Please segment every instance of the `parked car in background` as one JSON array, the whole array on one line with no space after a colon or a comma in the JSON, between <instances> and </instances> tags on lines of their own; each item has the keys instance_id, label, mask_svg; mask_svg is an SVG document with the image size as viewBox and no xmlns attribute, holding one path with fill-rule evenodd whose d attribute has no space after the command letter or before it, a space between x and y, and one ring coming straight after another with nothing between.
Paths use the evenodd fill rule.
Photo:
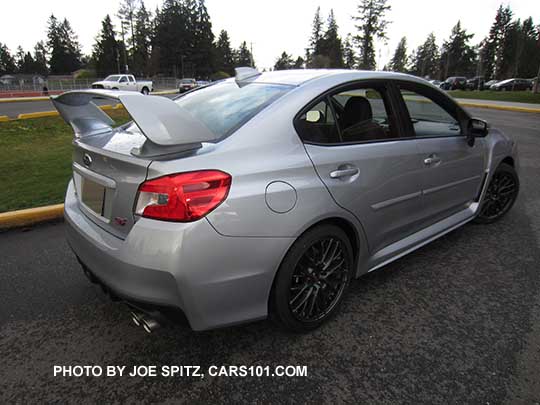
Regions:
<instances>
[{"instance_id":1,"label":"parked car in background","mask_svg":"<svg viewBox=\"0 0 540 405\"><path fill-rule=\"evenodd\" d=\"M442 82L439 80L429 80L429 82L433 85L437 87L441 87L440 86Z\"/></svg>"},{"instance_id":2,"label":"parked car in background","mask_svg":"<svg viewBox=\"0 0 540 405\"><path fill-rule=\"evenodd\" d=\"M146 95L153 91L153 81L148 81L136 80L133 75L125 74L119 74L115 75L111 75L107 76L104 80L92 83L91 87L94 89L108 89L115 90L132 91L136 91Z\"/></svg>"},{"instance_id":3,"label":"parked car in background","mask_svg":"<svg viewBox=\"0 0 540 405\"><path fill-rule=\"evenodd\" d=\"M491 86L499 82L500 81L496 80L492 79L492 80L487 81L489 82L484 83L484 87L487 91L488 90L492 87Z\"/></svg>"},{"instance_id":4,"label":"parked car in background","mask_svg":"<svg viewBox=\"0 0 540 405\"><path fill-rule=\"evenodd\" d=\"M184 78L179 81L179 92L182 93L193 89L197 87L198 86L196 80L192 78Z\"/></svg>"},{"instance_id":5,"label":"parked car in background","mask_svg":"<svg viewBox=\"0 0 540 405\"><path fill-rule=\"evenodd\" d=\"M484 90L485 81L483 76L477 76L475 77L467 80L467 89L470 90Z\"/></svg>"},{"instance_id":6,"label":"parked car in background","mask_svg":"<svg viewBox=\"0 0 540 405\"><path fill-rule=\"evenodd\" d=\"M513 78L511 79L504 80L495 84L490 87L491 90L502 91L521 91L528 90L532 89L532 84L530 80Z\"/></svg>"},{"instance_id":7,"label":"parked car in background","mask_svg":"<svg viewBox=\"0 0 540 405\"><path fill-rule=\"evenodd\" d=\"M197 87L201 87L209 85L211 83L210 81L200 80L195 83L197 83Z\"/></svg>"},{"instance_id":8,"label":"parked car in background","mask_svg":"<svg viewBox=\"0 0 540 405\"><path fill-rule=\"evenodd\" d=\"M269 317L281 326L297 332L314 330L337 312L353 279L379 268L473 220L484 224L498 220L511 209L519 190L517 147L512 139L471 115L446 94L417 77L386 72L343 70L293 70L262 73L250 68L238 68L235 76L174 99L100 90L73 91L54 98L53 103L74 130L73 174L65 198L66 236L86 275L111 295L131 305L135 323L151 332L171 313L183 313L194 330L204 330ZM92 100L106 97L122 103L134 121L117 128Z\"/></svg>"},{"instance_id":9,"label":"parked car in background","mask_svg":"<svg viewBox=\"0 0 540 405\"><path fill-rule=\"evenodd\" d=\"M466 77L448 77L442 84L441 82L440 88L444 90L466 90L467 86L467 81Z\"/></svg>"}]
</instances>

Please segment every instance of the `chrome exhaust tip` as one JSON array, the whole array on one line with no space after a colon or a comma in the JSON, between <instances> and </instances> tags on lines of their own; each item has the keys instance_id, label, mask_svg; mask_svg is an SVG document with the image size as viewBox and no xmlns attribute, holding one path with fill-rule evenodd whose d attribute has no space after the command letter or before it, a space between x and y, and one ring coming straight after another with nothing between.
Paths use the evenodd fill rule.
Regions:
<instances>
[{"instance_id":1,"label":"chrome exhaust tip","mask_svg":"<svg viewBox=\"0 0 540 405\"><path fill-rule=\"evenodd\" d=\"M139 313L132 311L131 312L131 318L133 322L136 326L141 326L142 324L142 319L143 315Z\"/></svg>"},{"instance_id":2,"label":"chrome exhaust tip","mask_svg":"<svg viewBox=\"0 0 540 405\"><path fill-rule=\"evenodd\" d=\"M161 326L155 319L150 318L146 317L142 317L141 322L142 326L145 331L150 334Z\"/></svg>"}]
</instances>

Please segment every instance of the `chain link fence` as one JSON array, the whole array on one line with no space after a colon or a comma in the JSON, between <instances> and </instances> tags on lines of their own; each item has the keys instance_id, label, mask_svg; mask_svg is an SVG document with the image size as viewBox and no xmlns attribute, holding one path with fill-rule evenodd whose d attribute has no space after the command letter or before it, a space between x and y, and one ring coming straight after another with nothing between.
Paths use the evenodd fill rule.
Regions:
<instances>
[{"instance_id":1,"label":"chain link fence","mask_svg":"<svg viewBox=\"0 0 540 405\"><path fill-rule=\"evenodd\" d=\"M92 83L104 79L100 78L76 79L66 78L53 78L43 79L38 77L21 79L15 77L12 79L0 79L0 98L5 97L15 97L34 96L52 94L58 94L67 91L73 90L90 89ZM137 78L140 80L149 80L153 82L153 91L173 90L177 89L179 79L172 77L157 77L155 78Z\"/></svg>"}]
</instances>

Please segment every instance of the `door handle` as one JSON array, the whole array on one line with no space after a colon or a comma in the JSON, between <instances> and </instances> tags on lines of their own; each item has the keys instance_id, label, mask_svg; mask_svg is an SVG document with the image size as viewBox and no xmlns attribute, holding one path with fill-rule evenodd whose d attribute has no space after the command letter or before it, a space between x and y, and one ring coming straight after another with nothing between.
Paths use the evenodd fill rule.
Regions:
<instances>
[{"instance_id":1,"label":"door handle","mask_svg":"<svg viewBox=\"0 0 540 405\"><path fill-rule=\"evenodd\" d=\"M359 172L358 168L348 168L344 169L340 169L330 172L330 177L335 179L337 178L348 177L353 176Z\"/></svg>"},{"instance_id":2,"label":"door handle","mask_svg":"<svg viewBox=\"0 0 540 405\"><path fill-rule=\"evenodd\" d=\"M429 166L440 163L441 161L441 159L435 154L433 154L424 159L424 165Z\"/></svg>"}]
</instances>

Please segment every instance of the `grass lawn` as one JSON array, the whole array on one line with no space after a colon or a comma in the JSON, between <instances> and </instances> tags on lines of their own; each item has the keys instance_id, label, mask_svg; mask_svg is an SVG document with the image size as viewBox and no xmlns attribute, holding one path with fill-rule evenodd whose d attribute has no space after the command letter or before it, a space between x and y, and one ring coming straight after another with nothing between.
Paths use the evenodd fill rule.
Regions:
<instances>
[{"instance_id":1,"label":"grass lawn","mask_svg":"<svg viewBox=\"0 0 540 405\"><path fill-rule=\"evenodd\" d=\"M540 104L540 93L533 93L530 91L477 91L479 90L471 91L454 90L456 91L449 91L448 94L455 98L477 99L482 100L486 100L503 101L514 102L533 103Z\"/></svg>"},{"instance_id":2,"label":"grass lawn","mask_svg":"<svg viewBox=\"0 0 540 405\"><path fill-rule=\"evenodd\" d=\"M71 162L73 131L60 117L42 118L4 122L0 123L0 212L41 206L63 202L66 187L71 175ZM125 122L130 118L124 110L106 111L118 123Z\"/></svg>"}]
</instances>

